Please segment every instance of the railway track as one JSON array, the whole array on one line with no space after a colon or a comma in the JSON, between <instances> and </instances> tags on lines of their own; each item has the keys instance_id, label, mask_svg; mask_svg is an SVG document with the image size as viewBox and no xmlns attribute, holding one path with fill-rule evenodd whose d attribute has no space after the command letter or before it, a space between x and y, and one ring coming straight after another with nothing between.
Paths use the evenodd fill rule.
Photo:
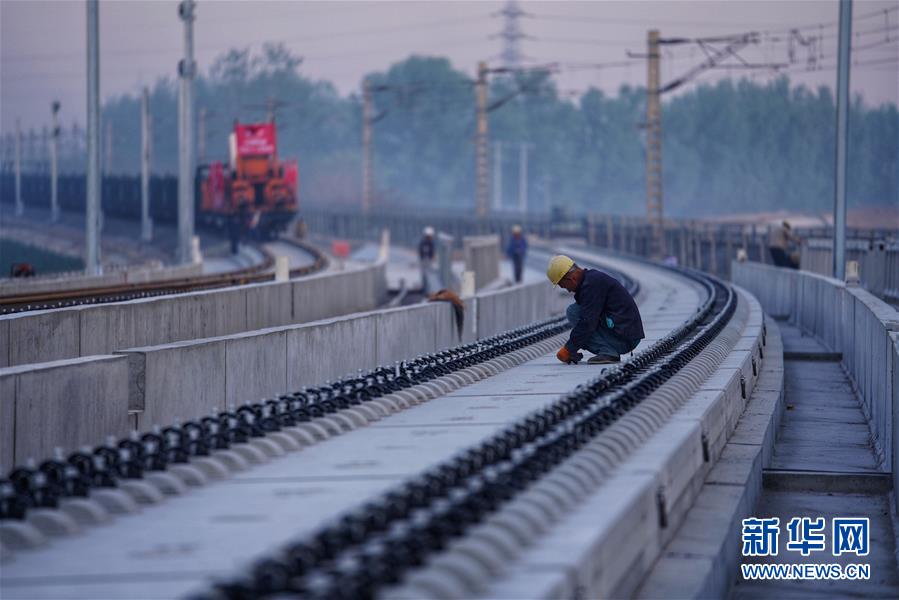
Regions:
<instances>
[{"instance_id":1,"label":"railway track","mask_svg":"<svg viewBox=\"0 0 899 600\"><path fill-rule=\"evenodd\" d=\"M109 303L196 291L207 290L274 280L274 275L271 271L274 265L274 256L263 250L266 259L260 264L225 273L186 278L180 278L159 282L137 283L63 291L19 294L0 297L0 314L7 314L82 305ZM328 258L316 247L297 240L290 243L300 247L314 257L314 261L309 265L298 267L290 270L290 277L299 277L320 271L327 266Z\"/></svg>"},{"instance_id":2,"label":"railway track","mask_svg":"<svg viewBox=\"0 0 899 600\"><path fill-rule=\"evenodd\" d=\"M457 538L512 501L631 410L685 366L724 328L737 306L734 291L710 276L686 272L708 290L708 297L693 319L627 362L515 423L478 445L460 451L457 456L400 485L310 535L257 562L250 571L220 583L198 597L239 599L288 593L313 598L370 598L401 581L407 574L447 547L448 541Z\"/></svg>"},{"instance_id":3,"label":"railway track","mask_svg":"<svg viewBox=\"0 0 899 600\"><path fill-rule=\"evenodd\" d=\"M319 598L369 597L394 585L417 567L546 476L557 465L599 435L690 362L728 322L737 305L733 290L715 279L692 272L679 271L706 295L692 317L631 359L522 418L506 424L499 432L381 493L322 528L308 532L275 553L261 558L248 570L219 574L218 583L198 596L205 597L249 598L287 593ZM191 467L201 471L205 479L217 479L216 470L237 471L290 449L318 443L428 399L433 398L546 353L557 345L569 326L561 319L551 319L479 342L419 358L392 367L381 367L334 383L256 403L142 436L107 443L99 447L18 469L0 484L0 516L7 525L79 500L106 494L136 494L135 484L165 486L163 475L187 480Z\"/></svg>"}]
</instances>

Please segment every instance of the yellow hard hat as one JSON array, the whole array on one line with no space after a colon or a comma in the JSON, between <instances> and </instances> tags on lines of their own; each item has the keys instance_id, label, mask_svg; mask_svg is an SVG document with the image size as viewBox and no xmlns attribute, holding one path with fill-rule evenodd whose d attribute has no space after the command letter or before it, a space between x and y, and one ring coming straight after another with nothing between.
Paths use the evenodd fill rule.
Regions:
<instances>
[{"instance_id":1,"label":"yellow hard hat","mask_svg":"<svg viewBox=\"0 0 899 600\"><path fill-rule=\"evenodd\" d=\"M575 263L570 257L562 255L557 255L552 257L549 263L546 274L553 285L558 285L559 281L564 277Z\"/></svg>"}]
</instances>

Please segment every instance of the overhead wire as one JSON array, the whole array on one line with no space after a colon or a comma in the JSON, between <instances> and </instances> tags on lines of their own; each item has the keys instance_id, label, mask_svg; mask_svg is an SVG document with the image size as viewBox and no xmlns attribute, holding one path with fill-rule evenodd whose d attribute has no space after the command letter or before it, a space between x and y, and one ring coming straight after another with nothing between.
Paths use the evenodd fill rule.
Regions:
<instances>
[{"instance_id":1,"label":"overhead wire","mask_svg":"<svg viewBox=\"0 0 899 600\"><path fill-rule=\"evenodd\" d=\"M481 22L484 17L478 16L455 19L420 22L386 27L366 28L323 33L311 36L304 36L281 38L273 42L313 43L319 41L329 41L335 38L364 36L405 31L412 29L442 28L448 26L474 22ZM130 56L146 54L153 54L169 51L177 54L181 52L180 48L169 46L161 46L149 48L104 49L104 59L120 56ZM58 53L24 54L12 54L4 53L3 60L85 60L82 55L68 52ZM196 50L220 49L223 45L219 43L213 44L208 43L195 45ZM263 43L265 41L256 41L246 45L250 46ZM173 28L177 28L177 23L173 23Z\"/></svg>"},{"instance_id":2,"label":"overhead wire","mask_svg":"<svg viewBox=\"0 0 899 600\"><path fill-rule=\"evenodd\" d=\"M824 52L824 40L837 37L830 31L838 22L824 22L783 28L781 24L754 33L760 36L760 42L775 44L782 43L798 35L808 40L815 40L815 47L808 49L809 59L806 66L771 68L772 73L795 73L815 70L812 64L834 56ZM312 44L341 37L358 37L405 31L411 28L438 28L483 20L483 16L467 16L452 20L434 20L384 27L362 28L287 38L283 41ZM899 30L899 24L890 24L890 17L899 7L894 6L867 12L854 16L854 22L865 22L882 17L886 19L886 25L853 32L854 41L865 39L864 45L853 47L853 53L889 46L899 37L889 38L891 32ZM647 19L611 18L544 14L526 15L536 20L620 24L647 25ZM559 71L575 71L631 68L643 62L632 60L599 62L559 60ZM599 46L614 46L643 45L645 40L631 42L621 39L605 39L538 37L533 42ZM740 27L753 26L768 27L771 23L762 23L664 19L653 19L652 24L703 27ZM394 47L331 55L306 55L302 57L305 64L353 59L378 54L388 54L396 51ZM27 81L32 78L83 78L83 73L47 71L31 71L27 73L11 73L4 68L4 81ZM83 60L82 56L70 53L58 54L4 55L4 60ZM124 49L119 51L107 51L109 59L169 51L176 55L179 51L176 47ZM701 41L709 43L713 40L724 41L735 38L741 34L729 34L724 36L684 38L685 42ZM724 65L713 67L718 70L756 68L760 66L735 55L744 65ZM442 47L474 46L476 39L448 40ZM869 37L886 33L887 39L868 42ZM220 45L206 44L197 49L221 48ZM114 67L104 66L104 72L120 72ZM667 54L667 64L679 57ZM686 43L679 47L695 49L695 45ZM760 43L753 43L752 47L760 48Z\"/></svg>"},{"instance_id":3,"label":"overhead wire","mask_svg":"<svg viewBox=\"0 0 899 600\"><path fill-rule=\"evenodd\" d=\"M622 25L630 24L644 27L665 25L699 27L731 27L743 29L747 27L757 27L766 28L767 33L786 32L794 30L829 28L838 26L838 21L832 21L785 27L782 23L762 22L748 22L712 21L691 19L681 20L674 19L601 17L582 15L565 15L541 13L535 13L532 18L553 21L561 21L581 23L604 23ZM856 22L887 15L899 9L896 5L883 9L879 9L853 16L853 21Z\"/></svg>"}]
</instances>

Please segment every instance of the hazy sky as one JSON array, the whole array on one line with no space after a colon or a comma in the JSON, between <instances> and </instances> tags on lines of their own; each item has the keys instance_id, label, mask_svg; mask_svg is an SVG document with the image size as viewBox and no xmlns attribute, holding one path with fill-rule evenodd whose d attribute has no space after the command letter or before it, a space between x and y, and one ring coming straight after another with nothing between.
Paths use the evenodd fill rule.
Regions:
<instances>
[{"instance_id":1,"label":"hazy sky","mask_svg":"<svg viewBox=\"0 0 899 600\"><path fill-rule=\"evenodd\" d=\"M797 26L804 42L816 36L821 42L813 48L794 41L794 63L789 68L794 82L814 86L835 83L837 0L776 1L634 1L548 2L520 2L528 16L519 19L523 32L534 38L521 41L521 52L534 63L557 62L562 66L557 78L560 89L573 94L594 86L613 94L622 83L644 84L646 67L640 59L628 59L627 51L645 52L646 29L657 26L663 36L704 37L758 30L760 42L739 53L747 63L788 63L788 30ZM200 68L206 70L215 56L231 47L259 47L263 41L280 41L305 58L300 71L308 76L332 81L343 94L357 90L362 76L415 53L448 56L455 67L473 74L479 59L498 64L503 42L493 36L502 30L503 18L494 15L505 2L460 1L408 2L363 1L345 2L200 0L197 5L196 52ZM25 128L48 124L52 99L62 100L62 123L85 122L85 4L82 0L44 1L0 0L0 130L9 133L18 117ZM182 50L182 27L177 15L177 1L100 1L101 96L133 93L163 75L174 76ZM899 1L855 0L854 5L855 66L851 76L852 92L862 94L868 104L896 103L899 89ZM703 61L705 53L696 43L665 49L662 71L663 83ZM739 69L718 69L701 74L697 82L750 73ZM753 71L756 80L770 79L772 71ZM816 70L805 70L814 56ZM596 66L623 61L631 64Z\"/></svg>"}]
</instances>

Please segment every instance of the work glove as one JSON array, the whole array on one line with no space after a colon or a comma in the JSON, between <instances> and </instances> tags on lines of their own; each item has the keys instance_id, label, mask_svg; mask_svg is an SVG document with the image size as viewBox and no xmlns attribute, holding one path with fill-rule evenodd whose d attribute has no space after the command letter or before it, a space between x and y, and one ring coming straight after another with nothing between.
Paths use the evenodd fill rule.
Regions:
<instances>
[{"instance_id":1,"label":"work glove","mask_svg":"<svg viewBox=\"0 0 899 600\"><path fill-rule=\"evenodd\" d=\"M556 354L557 359L564 363L569 364L576 364L583 359L583 354L577 351L573 356L565 345Z\"/></svg>"}]
</instances>

